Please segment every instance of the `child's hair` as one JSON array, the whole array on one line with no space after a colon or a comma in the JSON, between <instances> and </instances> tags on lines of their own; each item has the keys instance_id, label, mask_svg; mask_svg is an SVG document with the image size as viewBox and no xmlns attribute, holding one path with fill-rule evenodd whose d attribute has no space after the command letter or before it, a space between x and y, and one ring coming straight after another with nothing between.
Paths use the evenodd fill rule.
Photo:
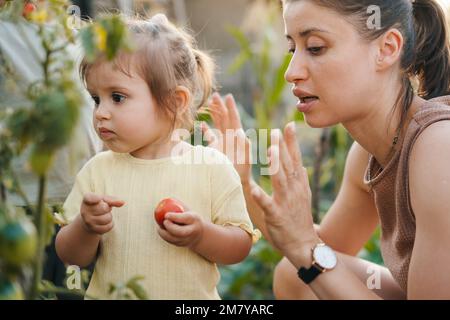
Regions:
<instances>
[{"instance_id":1,"label":"child's hair","mask_svg":"<svg viewBox=\"0 0 450 320\"><path fill-rule=\"evenodd\" d=\"M179 128L192 129L198 110L204 107L215 85L214 74L215 65L211 57L206 53L198 49L194 38L187 32L175 26L162 14L158 14L147 20L132 18L126 18L126 24L137 48L131 53L124 52L117 55L112 64L125 74L130 75L130 69L131 63L140 77L145 80L160 110L161 114L168 117L172 122L172 130ZM185 86L191 93L188 112L179 113L174 93L177 86ZM100 58L90 64L85 57L80 64L80 74L84 83L92 66L104 62L105 58Z\"/></svg>"},{"instance_id":2,"label":"child's hair","mask_svg":"<svg viewBox=\"0 0 450 320\"><path fill-rule=\"evenodd\" d=\"M448 30L448 22L441 6L435 0L308 0L313 3L332 10L342 15L355 25L360 35L367 40L374 40L392 28L397 28L402 34L405 40L401 60L401 66L403 74L403 90L399 94L396 105L402 105L401 118L399 128L401 128L405 120L414 95L414 91L410 79L416 76L419 82L418 95L425 99L429 99L439 96L450 94L450 44ZM373 5L377 6L381 13L381 27L371 29L367 28L367 21L372 13L368 8ZM301 0L283 0L284 4Z\"/></svg>"}]
</instances>

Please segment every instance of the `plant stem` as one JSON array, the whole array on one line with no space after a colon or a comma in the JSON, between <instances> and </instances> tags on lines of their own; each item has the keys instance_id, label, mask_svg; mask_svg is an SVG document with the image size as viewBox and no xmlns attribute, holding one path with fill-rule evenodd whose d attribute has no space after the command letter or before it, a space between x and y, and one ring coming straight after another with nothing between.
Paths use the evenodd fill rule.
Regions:
<instances>
[{"instance_id":1,"label":"plant stem","mask_svg":"<svg viewBox=\"0 0 450 320\"><path fill-rule=\"evenodd\" d=\"M44 258L47 234L47 215L45 210L44 205L46 190L46 175L39 176L39 192L38 205L36 211L36 220L35 222L38 234L38 246L36 258L34 262L33 269L33 279L30 297L33 301L39 298L39 286L41 282L43 270Z\"/></svg>"},{"instance_id":2,"label":"plant stem","mask_svg":"<svg viewBox=\"0 0 450 320\"><path fill-rule=\"evenodd\" d=\"M0 182L0 198L2 201L2 203L6 203L6 189L3 183Z\"/></svg>"},{"instance_id":3,"label":"plant stem","mask_svg":"<svg viewBox=\"0 0 450 320\"><path fill-rule=\"evenodd\" d=\"M29 209L29 210L34 211L31 204L23 190L20 184L19 178L18 177L14 171L10 169L10 171L12 178L13 178L15 187L13 191L18 195L19 195L24 203Z\"/></svg>"},{"instance_id":4,"label":"plant stem","mask_svg":"<svg viewBox=\"0 0 450 320\"><path fill-rule=\"evenodd\" d=\"M38 235L38 247L36 257L33 268L34 269L32 286L31 291L31 299L35 300L39 298L39 286L42 280L43 268L45 261L45 250L47 237L48 233L47 229L48 225L47 220L47 211L45 210L46 190L46 174L39 175L39 195L37 203L38 203L35 214L35 223ZM49 89L50 84L49 73L50 57L52 52L44 36L44 31L43 26L39 26L38 34L40 35L42 45L45 51L45 59L42 64L44 76L44 83L47 90Z\"/></svg>"}]
</instances>

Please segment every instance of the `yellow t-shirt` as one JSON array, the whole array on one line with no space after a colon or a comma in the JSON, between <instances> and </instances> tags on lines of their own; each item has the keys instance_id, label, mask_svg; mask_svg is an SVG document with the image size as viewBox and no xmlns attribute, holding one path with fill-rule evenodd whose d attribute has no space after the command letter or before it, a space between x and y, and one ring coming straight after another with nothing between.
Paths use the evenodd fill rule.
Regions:
<instances>
[{"instance_id":1,"label":"yellow t-shirt","mask_svg":"<svg viewBox=\"0 0 450 320\"><path fill-rule=\"evenodd\" d=\"M91 281L87 291L88 296L107 299L109 284L122 283L138 275L146 277L141 283L147 292L150 299L220 299L216 287L220 278L216 264L209 261L185 247L178 247L163 240L157 233L158 226L154 218L154 210L159 201L164 198L173 197L180 200L203 218L218 225L231 225L238 226L250 233L256 242L259 237L259 230L254 230L247 212L240 179L231 162L220 152L208 147L194 146L191 150L179 156L150 160L135 158L129 154L122 154L109 151L98 154L87 163L78 174L75 184L64 205L65 214L69 221L73 221L79 213L83 195L90 192L100 195L114 196L127 202L122 208L113 208L114 229L102 236L99 253Z\"/></svg>"}]
</instances>

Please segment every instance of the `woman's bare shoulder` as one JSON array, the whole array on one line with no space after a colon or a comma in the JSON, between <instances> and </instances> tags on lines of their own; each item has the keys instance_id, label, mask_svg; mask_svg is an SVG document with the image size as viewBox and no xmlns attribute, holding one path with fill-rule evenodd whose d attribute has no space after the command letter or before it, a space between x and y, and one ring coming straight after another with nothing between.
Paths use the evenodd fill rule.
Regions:
<instances>
[{"instance_id":1,"label":"woman's bare shoulder","mask_svg":"<svg viewBox=\"0 0 450 320\"><path fill-rule=\"evenodd\" d=\"M344 179L358 187L368 192L369 188L364 183L364 177L369 161L370 155L360 144L355 141L352 145L349 151L346 162L345 168Z\"/></svg>"}]
</instances>

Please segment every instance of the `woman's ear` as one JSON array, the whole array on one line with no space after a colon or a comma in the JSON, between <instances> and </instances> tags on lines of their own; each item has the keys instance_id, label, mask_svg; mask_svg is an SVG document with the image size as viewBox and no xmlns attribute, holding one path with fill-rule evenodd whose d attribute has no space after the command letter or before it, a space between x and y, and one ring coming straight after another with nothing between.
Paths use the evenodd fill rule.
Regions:
<instances>
[{"instance_id":1,"label":"woman's ear","mask_svg":"<svg viewBox=\"0 0 450 320\"><path fill-rule=\"evenodd\" d=\"M177 102L177 110L178 108L180 114L186 112L189 108L190 103L191 99L191 94L189 90L184 86L177 86L175 90L176 104Z\"/></svg>"},{"instance_id":2,"label":"woman's ear","mask_svg":"<svg viewBox=\"0 0 450 320\"><path fill-rule=\"evenodd\" d=\"M399 30L393 27L377 40L378 52L376 58L376 62L377 70L380 71L387 69L396 64L400 60L404 42L403 36Z\"/></svg>"}]
</instances>

